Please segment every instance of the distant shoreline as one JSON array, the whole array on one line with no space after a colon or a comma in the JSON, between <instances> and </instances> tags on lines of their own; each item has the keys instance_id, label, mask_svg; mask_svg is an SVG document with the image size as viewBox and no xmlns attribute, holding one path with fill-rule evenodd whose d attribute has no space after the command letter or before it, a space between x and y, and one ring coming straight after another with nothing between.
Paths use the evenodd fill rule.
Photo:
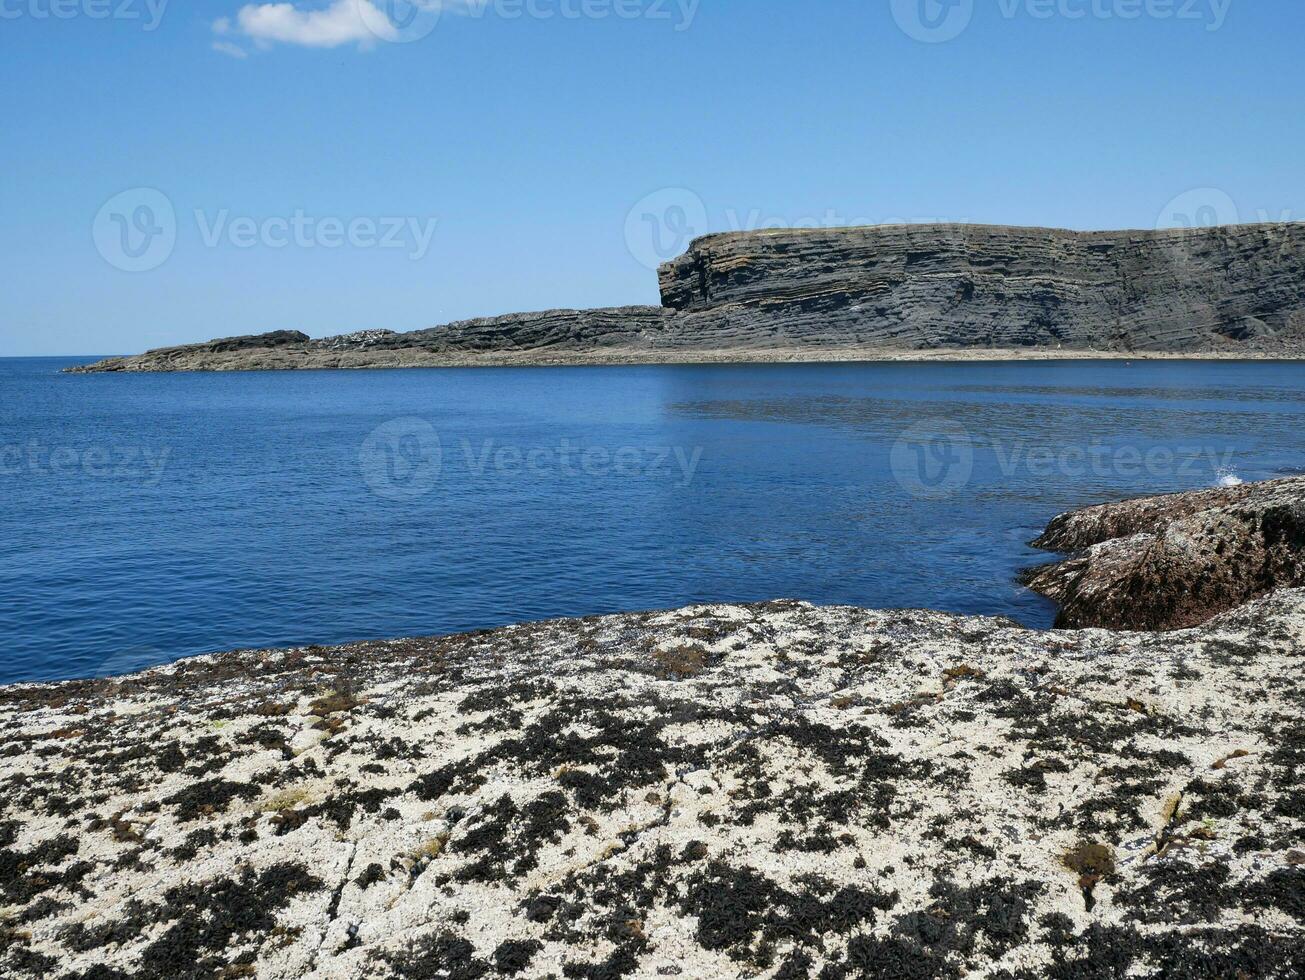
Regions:
<instances>
[{"instance_id":1,"label":"distant shoreline","mask_svg":"<svg viewBox=\"0 0 1305 980\"><path fill-rule=\"evenodd\" d=\"M412 349L331 353L268 349L205 353L163 361L152 361L146 356L113 357L91 364L66 368L66 373L202 373L248 371L323 370L363 370L437 368L758 364L918 363L1076 361L1264 361L1297 362L1305 360L1305 354L1292 356L1282 352L1222 351L1192 352L1130 352L1058 349L974 349L956 348L921 350L772 348L755 350L676 351L604 351L491 353L450 355Z\"/></svg>"},{"instance_id":2,"label":"distant shoreline","mask_svg":"<svg viewBox=\"0 0 1305 980\"><path fill-rule=\"evenodd\" d=\"M1305 355L1305 223L1283 223L1150 232L1079 233L1049 229L964 225L891 226L715 235L693 240L685 253L657 268L661 305L528 311L466 320L403 333L377 327L316 339L297 329L284 329L163 348L74 369L79 372L133 370L192 371L617 364L672 364L1093 359L1297 359Z\"/></svg>"}]
</instances>

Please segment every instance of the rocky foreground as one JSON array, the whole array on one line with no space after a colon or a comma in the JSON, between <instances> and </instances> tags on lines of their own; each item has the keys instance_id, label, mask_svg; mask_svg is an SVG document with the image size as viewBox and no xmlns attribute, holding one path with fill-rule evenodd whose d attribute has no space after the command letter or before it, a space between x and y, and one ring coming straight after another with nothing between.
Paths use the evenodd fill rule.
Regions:
<instances>
[{"instance_id":1,"label":"rocky foreground","mask_svg":"<svg viewBox=\"0 0 1305 980\"><path fill-rule=\"evenodd\" d=\"M659 270L662 305L525 313L469 320L402 334L380 329L321 339L284 330L109 358L73 372L264 370L316 368L373 368L516 364L839 360L924 356L964 357L985 351L1008 357L1071 355L1305 357L1305 222L1160 231L1080 232L1053 229L953 224L774 230L705 236Z\"/></svg>"},{"instance_id":2,"label":"rocky foreground","mask_svg":"<svg viewBox=\"0 0 1305 980\"><path fill-rule=\"evenodd\" d=\"M465 636L201 657L124 679L0 689L0 975L35 978L688 977L1299 978L1305 968L1305 590L1281 590L1191 630L1160 634L1030 631L1004 620L773 603L552 622Z\"/></svg>"},{"instance_id":3,"label":"rocky foreground","mask_svg":"<svg viewBox=\"0 0 1305 980\"><path fill-rule=\"evenodd\" d=\"M1056 517L1033 546L1073 554L1067 561L1031 570L1025 584L1060 604L1057 627L1168 630L1198 625L1214 615L1281 588L1305 586L1305 476L1103 504Z\"/></svg>"}]
</instances>

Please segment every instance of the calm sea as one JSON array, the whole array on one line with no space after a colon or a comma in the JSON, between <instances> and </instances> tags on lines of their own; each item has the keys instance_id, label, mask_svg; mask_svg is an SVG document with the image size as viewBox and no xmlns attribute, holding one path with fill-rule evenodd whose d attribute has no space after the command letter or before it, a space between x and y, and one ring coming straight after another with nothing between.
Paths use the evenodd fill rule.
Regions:
<instances>
[{"instance_id":1,"label":"calm sea","mask_svg":"<svg viewBox=\"0 0 1305 980\"><path fill-rule=\"evenodd\" d=\"M1068 508L1121 497L1301 472L1305 467L1305 366L1273 363L1117 362L568 368L199 375L61 375L73 359L8 359L0 368L0 682L113 674L200 652L460 631L540 618L781 597L881 607L923 607L1011 616L1035 627L1050 624L1054 609L1014 583L1019 569L1047 558L1025 546L1051 516Z\"/></svg>"}]
</instances>

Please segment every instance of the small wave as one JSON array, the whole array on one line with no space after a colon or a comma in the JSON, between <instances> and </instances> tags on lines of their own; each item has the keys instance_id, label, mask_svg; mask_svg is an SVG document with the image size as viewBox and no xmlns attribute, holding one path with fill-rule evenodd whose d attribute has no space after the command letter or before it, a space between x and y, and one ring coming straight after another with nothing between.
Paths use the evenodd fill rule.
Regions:
<instances>
[{"instance_id":1,"label":"small wave","mask_svg":"<svg viewBox=\"0 0 1305 980\"><path fill-rule=\"evenodd\" d=\"M1217 481L1217 486L1222 487L1234 487L1242 485L1246 482L1233 471L1229 469L1221 469L1217 471L1218 478Z\"/></svg>"}]
</instances>

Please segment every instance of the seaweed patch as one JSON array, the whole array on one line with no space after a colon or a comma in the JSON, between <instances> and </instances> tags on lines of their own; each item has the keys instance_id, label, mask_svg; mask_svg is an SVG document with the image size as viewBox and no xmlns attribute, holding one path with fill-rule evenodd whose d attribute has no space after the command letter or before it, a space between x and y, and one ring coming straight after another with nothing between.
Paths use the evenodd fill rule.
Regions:
<instances>
[{"instance_id":1,"label":"seaweed patch","mask_svg":"<svg viewBox=\"0 0 1305 980\"><path fill-rule=\"evenodd\" d=\"M644 976L803 978L988 976L1005 980L1140 976L1296 978L1305 966L1302 660L1305 644L1305 592L1282 591L1191 631L1159 635L1030 631L1000 620L777 603L715 606L535 624L461 636L207 656L118 681L29 686L0 693L0 974L17 978L431 977L610 978Z\"/></svg>"}]
</instances>

